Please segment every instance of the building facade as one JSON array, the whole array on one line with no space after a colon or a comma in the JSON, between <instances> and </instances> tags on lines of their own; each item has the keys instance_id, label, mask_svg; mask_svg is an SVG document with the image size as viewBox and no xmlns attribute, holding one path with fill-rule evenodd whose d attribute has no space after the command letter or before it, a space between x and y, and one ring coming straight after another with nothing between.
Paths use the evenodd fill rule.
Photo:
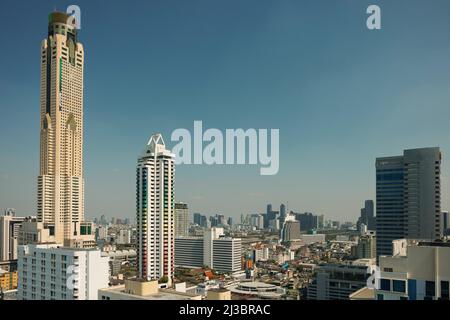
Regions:
<instances>
[{"instance_id":1,"label":"building facade","mask_svg":"<svg viewBox=\"0 0 450 320\"><path fill-rule=\"evenodd\" d=\"M441 155L439 148L427 148L404 150L403 156L377 158L376 163L376 211L377 255L392 255L392 240L405 238L414 239L436 239L440 237L441 193L440 189Z\"/></svg>"},{"instance_id":2,"label":"building facade","mask_svg":"<svg viewBox=\"0 0 450 320\"><path fill-rule=\"evenodd\" d=\"M376 236L375 232L372 231L360 236L358 240L358 243L356 247L356 257L359 259L373 259L377 257L376 250Z\"/></svg>"},{"instance_id":3,"label":"building facade","mask_svg":"<svg viewBox=\"0 0 450 320\"><path fill-rule=\"evenodd\" d=\"M50 231L50 235L55 237L56 242L62 244L67 240L80 239L85 235L81 227L84 219L84 190L83 167L83 94L84 50L83 45L79 42L76 27L67 14L60 12L53 12L49 14L48 34L41 44L40 113L40 162L38 182L38 194L37 219L45 225ZM84 240L94 240L90 238Z\"/></svg>"},{"instance_id":4,"label":"building facade","mask_svg":"<svg viewBox=\"0 0 450 320\"><path fill-rule=\"evenodd\" d=\"M19 276L18 297L21 300L96 300L98 290L108 286L109 279L108 262L108 257L102 257L100 250L93 249L71 248L59 247L55 244L31 244L29 245L19 246L18 261L18 272Z\"/></svg>"},{"instance_id":5,"label":"building facade","mask_svg":"<svg viewBox=\"0 0 450 320\"><path fill-rule=\"evenodd\" d=\"M0 261L8 261L17 259L17 251L19 236L20 229L23 222L26 219L22 217L16 217L13 215L5 215L0 217Z\"/></svg>"},{"instance_id":6,"label":"building facade","mask_svg":"<svg viewBox=\"0 0 450 320\"><path fill-rule=\"evenodd\" d=\"M300 222L301 231L307 231L318 228L318 216L317 216L312 213L307 212L303 213L297 213L295 214L296 218L296 220Z\"/></svg>"},{"instance_id":7,"label":"building facade","mask_svg":"<svg viewBox=\"0 0 450 320\"><path fill-rule=\"evenodd\" d=\"M376 223L374 215L374 205L373 200L366 200L364 206L364 208L361 208L360 212L360 216L357 222L357 230L361 232L361 226L364 225L366 226L368 230L376 230Z\"/></svg>"},{"instance_id":8,"label":"building facade","mask_svg":"<svg viewBox=\"0 0 450 320\"><path fill-rule=\"evenodd\" d=\"M126 245L131 243L132 234L132 230L130 229L120 229L117 234L116 243L120 245Z\"/></svg>"},{"instance_id":9,"label":"building facade","mask_svg":"<svg viewBox=\"0 0 450 320\"><path fill-rule=\"evenodd\" d=\"M242 244L240 238L224 237L223 228L218 228L214 227L205 230L203 237L177 237L175 240L175 265L180 267L195 268L199 268L205 266L212 268L220 272L231 273L237 272L242 270L241 262L242 252Z\"/></svg>"},{"instance_id":10,"label":"building facade","mask_svg":"<svg viewBox=\"0 0 450 320\"><path fill-rule=\"evenodd\" d=\"M137 243L137 264L139 277L149 280L153 280L167 277L170 283L173 276L174 264L174 154L167 150L161 134L155 134L150 139L142 155L138 160L136 176Z\"/></svg>"},{"instance_id":11,"label":"building facade","mask_svg":"<svg viewBox=\"0 0 450 320\"><path fill-rule=\"evenodd\" d=\"M284 242L291 242L289 241L299 240L301 237L301 222L296 220L295 219L293 215L288 215L285 220L285 221L281 230L281 241Z\"/></svg>"},{"instance_id":12,"label":"building facade","mask_svg":"<svg viewBox=\"0 0 450 320\"><path fill-rule=\"evenodd\" d=\"M307 292L307 300L349 300L350 294L364 287L369 276L368 271L368 267L363 265L327 264L329 265L322 265L317 268L312 283L308 285Z\"/></svg>"},{"instance_id":13,"label":"building facade","mask_svg":"<svg viewBox=\"0 0 450 320\"><path fill-rule=\"evenodd\" d=\"M177 202L179 203L175 203L174 211L175 225L175 237L188 236L189 234L189 224L188 205L185 203Z\"/></svg>"},{"instance_id":14,"label":"building facade","mask_svg":"<svg viewBox=\"0 0 450 320\"><path fill-rule=\"evenodd\" d=\"M450 268L450 242L433 242L410 240L398 240L393 247L393 256L380 256L380 276L379 285L375 293L376 300L449 300Z\"/></svg>"},{"instance_id":15,"label":"building facade","mask_svg":"<svg viewBox=\"0 0 450 320\"><path fill-rule=\"evenodd\" d=\"M158 280L149 281L140 279L127 279L124 284L105 288L98 290L98 299L101 300L201 300L202 298L200 295L177 291L172 289L163 289L159 288Z\"/></svg>"},{"instance_id":16,"label":"building facade","mask_svg":"<svg viewBox=\"0 0 450 320\"><path fill-rule=\"evenodd\" d=\"M242 248L241 239L237 238L226 237L222 237L213 241L213 263L212 268L218 271L228 273L238 272L238 271L242 270L241 262L242 252Z\"/></svg>"},{"instance_id":17,"label":"building facade","mask_svg":"<svg viewBox=\"0 0 450 320\"><path fill-rule=\"evenodd\" d=\"M178 266L188 268L201 268L204 264L204 259L203 255L204 249L204 239L201 237L175 237L175 266Z\"/></svg>"},{"instance_id":18,"label":"building facade","mask_svg":"<svg viewBox=\"0 0 450 320\"><path fill-rule=\"evenodd\" d=\"M18 272L16 271L7 271L0 268L0 292L2 291L6 291L13 290L17 289L18 283Z\"/></svg>"}]
</instances>

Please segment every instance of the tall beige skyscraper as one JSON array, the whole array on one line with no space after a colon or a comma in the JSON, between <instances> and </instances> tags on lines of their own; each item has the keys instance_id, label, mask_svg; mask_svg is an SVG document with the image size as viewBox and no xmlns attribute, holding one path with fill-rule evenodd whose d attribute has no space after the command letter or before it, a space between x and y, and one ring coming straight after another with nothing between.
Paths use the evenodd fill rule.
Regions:
<instances>
[{"instance_id":1,"label":"tall beige skyscraper","mask_svg":"<svg viewBox=\"0 0 450 320\"><path fill-rule=\"evenodd\" d=\"M40 115L40 173L38 179L38 205L37 218L39 222L43 222L45 227L50 229L50 235L54 236L57 243L69 243L91 232L88 225L83 224L84 216L83 144L83 76L84 54L83 45L77 40L77 31L73 22L66 13L54 12L49 15L48 34L41 44Z\"/></svg>"}]
</instances>

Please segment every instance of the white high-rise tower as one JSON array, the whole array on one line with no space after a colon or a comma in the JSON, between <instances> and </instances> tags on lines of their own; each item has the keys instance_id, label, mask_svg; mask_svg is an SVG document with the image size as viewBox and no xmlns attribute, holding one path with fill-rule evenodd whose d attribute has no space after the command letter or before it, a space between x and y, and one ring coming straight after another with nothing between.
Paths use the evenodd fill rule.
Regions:
<instances>
[{"instance_id":1,"label":"white high-rise tower","mask_svg":"<svg viewBox=\"0 0 450 320\"><path fill-rule=\"evenodd\" d=\"M137 214L137 228L138 274L140 278L151 280L155 280L167 277L168 283L172 281L174 266L174 193L173 189L174 177L174 155L166 148L161 134L155 134L150 139L143 154L138 160L136 176L136 194L137 202L136 206Z\"/></svg>"}]
</instances>

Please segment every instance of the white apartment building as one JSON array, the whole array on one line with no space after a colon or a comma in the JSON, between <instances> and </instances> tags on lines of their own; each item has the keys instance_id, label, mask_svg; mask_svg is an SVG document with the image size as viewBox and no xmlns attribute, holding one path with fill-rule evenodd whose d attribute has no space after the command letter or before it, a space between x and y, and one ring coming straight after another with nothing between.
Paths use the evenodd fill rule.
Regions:
<instances>
[{"instance_id":1,"label":"white apartment building","mask_svg":"<svg viewBox=\"0 0 450 320\"><path fill-rule=\"evenodd\" d=\"M205 230L203 237L177 237L175 240L175 266L191 268L198 268L203 266L207 266L221 272L234 273L242 270L241 262L242 252L242 244L240 238L233 238L224 236L223 228L218 228L215 227Z\"/></svg>"},{"instance_id":2,"label":"white apartment building","mask_svg":"<svg viewBox=\"0 0 450 320\"><path fill-rule=\"evenodd\" d=\"M175 237L175 266L178 266L188 268L201 268L204 264L204 239L201 237Z\"/></svg>"},{"instance_id":3,"label":"white apartment building","mask_svg":"<svg viewBox=\"0 0 450 320\"><path fill-rule=\"evenodd\" d=\"M173 188L174 176L174 155L166 148L161 134L155 134L150 139L142 155L138 160L136 173L137 201L136 205L137 215L137 265L139 277L148 280L157 280L164 276L168 277L170 283L173 276L174 266L174 192Z\"/></svg>"},{"instance_id":4,"label":"white apartment building","mask_svg":"<svg viewBox=\"0 0 450 320\"><path fill-rule=\"evenodd\" d=\"M375 299L381 300L449 300L450 268L450 242L435 242L415 240L408 240L402 239L394 241L392 256L380 256L380 273L379 286L375 292Z\"/></svg>"},{"instance_id":5,"label":"white apartment building","mask_svg":"<svg viewBox=\"0 0 450 320\"><path fill-rule=\"evenodd\" d=\"M269 248L267 247L258 247L260 248L255 248L253 251L253 257L255 262L263 261L267 261L269 258Z\"/></svg>"},{"instance_id":6,"label":"white apartment building","mask_svg":"<svg viewBox=\"0 0 450 320\"><path fill-rule=\"evenodd\" d=\"M102 225L98 226L97 225L96 232L96 239L98 240L102 240L107 238L108 236L108 226Z\"/></svg>"},{"instance_id":7,"label":"white apartment building","mask_svg":"<svg viewBox=\"0 0 450 320\"><path fill-rule=\"evenodd\" d=\"M72 248L60 247L56 244L28 244L30 245L19 246L18 257L18 273L19 277L18 298L22 300L97 300L98 289L108 287L109 277L108 257L102 257L100 250L94 249Z\"/></svg>"},{"instance_id":8,"label":"white apartment building","mask_svg":"<svg viewBox=\"0 0 450 320\"><path fill-rule=\"evenodd\" d=\"M213 263L212 268L219 271L224 272L232 273L237 272L242 270L241 262L242 254L242 248L241 239L237 238L226 237L222 237L213 241Z\"/></svg>"},{"instance_id":9,"label":"white apartment building","mask_svg":"<svg viewBox=\"0 0 450 320\"><path fill-rule=\"evenodd\" d=\"M17 252L19 233L21 225L25 219L24 217L16 217L12 215L5 215L0 217L0 261L6 261L13 260L17 259Z\"/></svg>"},{"instance_id":10,"label":"white apartment building","mask_svg":"<svg viewBox=\"0 0 450 320\"><path fill-rule=\"evenodd\" d=\"M117 235L116 242L118 244L122 244L122 245L131 243L131 237L132 233L131 229L120 229Z\"/></svg>"}]
</instances>

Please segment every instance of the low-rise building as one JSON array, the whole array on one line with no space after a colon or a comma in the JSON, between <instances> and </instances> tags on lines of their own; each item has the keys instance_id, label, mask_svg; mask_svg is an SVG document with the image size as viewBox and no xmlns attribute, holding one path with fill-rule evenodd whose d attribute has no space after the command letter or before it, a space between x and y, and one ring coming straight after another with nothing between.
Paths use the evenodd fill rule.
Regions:
<instances>
[{"instance_id":1,"label":"low-rise building","mask_svg":"<svg viewBox=\"0 0 450 320\"><path fill-rule=\"evenodd\" d=\"M207 292L207 295L206 300L231 300L231 291L224 288L215 288L217 289L212 289Z\"/></svg>"},{"instance_id":2,"label":"low-rise building","mask_svg":"<svg viewBox=\"0 0 450 320\"><path fill-rule=\"evenodd\" d=\"M102 251L101 255L109 258L109 272L111 276L115 276L119 274L121 270L124 265L132 266L136 266L136 262L137 254L136 250L130 249L131 250L126 250Z\"/></svg>"},{"instance_id":3,"label":"low-rise building","mask_svg":"<svg viewBox=\"0 0 450 320\"><path fill-rule=\"evenodd\" d=\"M18 275L17 271L8 271L1 269L0 270L0 287L3 291L7 291L17 289L18 283Z\"/></svg>"},{"instance_id":4,"label":"low-rise building","mask_svg":"<svg viewBox=\"0 0 450 320\"><path fill-rule=\"evenodd\" d=\"M175 266L190 268L199 268L203 266L207 266L220 272L229 273L237 272L242 270L241 260L242 254L242 248L241 239L223 236L223 228L211 228L204 231L203 237L177 237L175 240Z\"/></svg>"},{"instance_id":5,"label":"low-rise building","mask_svg":"<svg viewBox=\"0 0 450 320\"><path fill-rule=\"evenodd\" d=\"M366 286L367 280L370 274L369 271L370 266L362 264L327 264L323 265L320 265L316 268L313 280L307 287L307 300L349 300L349 295Z\"/></svg>"},{"instance_id":6,"label":"low-rise building","mask_svg":"<svg viewBox=\"0 0 450 320\"><path fill-rule=\"evenodd\" d=\"M438 242L414 240L404 240L397 240L393 242L393 256L380 256L379 260L380 268L380 278L375 294L375 298L379 300L449 300L450 270L450 242Z\"/></svg>"},{"instance_id":7,"label":"low-rise building","mask_svg":"<svg viewBox=\"0 0 450 320\"><path fill-rule=\"evenodd\" d=\"M194 294L184 292L180 292L173 289L162 289L160 288L157 280L151 281L140 279L131 279L125 280L125 284L104 288L98 290L98 300L201 300L201 296Z\"/></svg>"}]
</instances>

